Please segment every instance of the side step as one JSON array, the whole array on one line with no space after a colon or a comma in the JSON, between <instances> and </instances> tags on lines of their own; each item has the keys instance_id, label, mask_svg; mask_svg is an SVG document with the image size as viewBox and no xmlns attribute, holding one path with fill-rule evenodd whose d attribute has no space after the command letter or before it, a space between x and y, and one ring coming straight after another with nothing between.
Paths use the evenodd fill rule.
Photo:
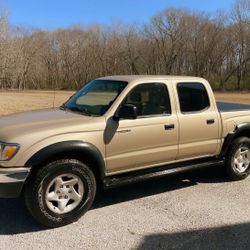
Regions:
<instances>
[{"instance_id":1,"label":"side step","mask_svg":"<svg viewBox=\"0 0 250 250\"><path fill-rule=\"evenodd\" d=\"M185 172L191 170L199 169L203 168L216 166L220 166L224 164L224 160L222 159L210 158L205 160L199 161L191 161L183 163L167 165L159 167L156 167L144 170L135 171L123 174L116 175L108 177L105 177L103 181L104 188L108 189L110 188L131 184L136 182L140 182L148 179L157 178L159 177L171 175L177 173Z\"/></svg>"}]
</instances>

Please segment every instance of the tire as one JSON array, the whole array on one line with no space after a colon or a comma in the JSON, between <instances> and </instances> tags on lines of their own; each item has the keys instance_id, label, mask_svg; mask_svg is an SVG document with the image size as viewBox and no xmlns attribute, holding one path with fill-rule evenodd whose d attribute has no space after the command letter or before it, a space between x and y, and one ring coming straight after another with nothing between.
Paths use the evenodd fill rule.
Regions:
<instances>
[{"instance_id":1,"label":"tire","mask_svg":"<svg viewBox=\"0 0 250 250\"><path fill-rule=\"evenodd\" d=\"M78 160L70 159L65 159L52 162L38 170L37 172L33 174L25 187L24 193L26 205L32 216L40 223L51 228L64 226L78 220L82 215L86 213L91 206L94 200L96 192L96 181L93 173L88 166Z\"/></svg>"},{"instance_id":2,"label":"tire","mask_svg":"<svg viewBox=\"0 0 250 250\"><path fill-rule=\"evenodd\" d=\"M226 160L226 169L227 173L231 180L237 181L238 180L242 180L248 177L250 173L250 139L247 137L240 137L236 139L235 139L232 144L228 152Z\"/></svg>"}]
</instances>

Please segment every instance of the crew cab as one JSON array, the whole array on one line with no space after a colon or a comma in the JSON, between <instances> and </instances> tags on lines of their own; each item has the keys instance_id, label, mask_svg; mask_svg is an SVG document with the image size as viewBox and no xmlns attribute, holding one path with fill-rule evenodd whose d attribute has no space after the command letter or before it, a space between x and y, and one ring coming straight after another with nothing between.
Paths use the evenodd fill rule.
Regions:
<instances>
[{"instance_id":1,"label":"crew cab","mask_svg":"<svg viewBox=\"0 0 250 250\"><path fill-rule=\"evenodd\" d=\"M223 103L216 103L214 95L208 82L204 79L195 77L173 76L146 76L115 76L99 78L87 84L59 108L50 109L28 112L5 116L0 118L0 197L16 197L23 194L27 207L33 216L41 223L49 227L59 227L77 220L91 207L98 187L110 188L134 182L188 170L212 166L223 166L228 176L233 180L242 180L250 174L250 105Z\"/></svg>"}]
</instances>

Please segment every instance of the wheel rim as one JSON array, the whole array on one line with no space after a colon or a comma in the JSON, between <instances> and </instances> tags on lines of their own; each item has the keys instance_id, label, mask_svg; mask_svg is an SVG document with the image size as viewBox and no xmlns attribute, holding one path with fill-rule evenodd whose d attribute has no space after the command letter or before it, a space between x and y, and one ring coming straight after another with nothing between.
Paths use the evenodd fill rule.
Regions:
<instances>
[{"instance_id":1,"label":"wheel rim","mask_svg":"<svg viewBox=\"0 0 250 250\"><path fill-rule=\"evenodd\" d=\"M48 208L53 212L59 214L63 214L68 213L72 211L79 205L83 198L84 194L84 185L81 179L77 176L73 174L64 174L54 178L49 184L45 194L45 200Z\"/></svg>"},{"instance_id":2,"label":"wheel rim","mask_svg":"<svg viewBox=\"0 0 250 250\"><path fill-rule=\"evenodd\" d=\"M240 173L244 173L248 168L250 164L250 149L246 147L241 147L236 151L235 155L233 159L233 167L236 172Z\"/></svg>"}]
</instances>

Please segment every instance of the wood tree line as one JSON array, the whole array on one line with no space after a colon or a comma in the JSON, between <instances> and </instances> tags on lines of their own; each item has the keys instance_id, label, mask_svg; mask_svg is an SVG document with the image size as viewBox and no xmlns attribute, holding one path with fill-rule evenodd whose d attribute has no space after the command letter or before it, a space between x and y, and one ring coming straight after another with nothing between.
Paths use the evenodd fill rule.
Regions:
<instances>
[{"instance_id":1,"label":"wood tree line","mask_svg":"<svg viewBox=\"0 0 250 250\"><path fill-rule=\"evenodd\" d=\"M166 74L199 76L207 78L216 89L250 89L250 0L237 0L229 13L218 12L215 16L202 12L193 12L182 9L167 9L155 15L146 25L135 25L115 24L111 26L103 26L99 25L87 27L78 26L52 31L30 30L20 27L14 27L9 24L7 15L2 13L0 17L0 88L37 89L78 89L88 81L94 78L107 75L122 74Z\"/></svg>"}]
</instances>

